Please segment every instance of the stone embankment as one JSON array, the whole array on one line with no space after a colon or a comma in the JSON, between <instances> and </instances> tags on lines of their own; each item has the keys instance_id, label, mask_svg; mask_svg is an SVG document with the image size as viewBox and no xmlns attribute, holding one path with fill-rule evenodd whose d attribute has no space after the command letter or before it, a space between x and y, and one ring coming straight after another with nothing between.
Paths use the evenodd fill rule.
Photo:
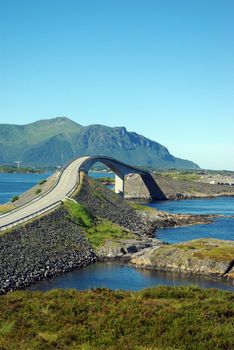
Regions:
<instances>
[{"instance_id":1,"label":"stone embankment","mask_svg":"<svg viewBox=\"0 0 234 350\"><path fill-rule=\"evenodd\" d=\"M234 196L234 186L226 186L214 184L205 183L188 180L178 180L160 175L153 174L155 180L163 193L167 199L171 200L188 199L205 198L209 197L226 196ZM150 194L139 175L133 175L127 177L125 181L125 198L135 198L150 199Z\"/></svg>"},{"instance_id":2,"label":"stone embankment","mask_svg":"<svg viewBox=\"0 0 234 350\"><path fill-rule=\"evenodd\" d=\"M82 184L74 197L79 203L83 204L98 222L99 218L106 219L122 227L128 232L133 233L134 238L116 241L107 241L98 251L93 249L83 228L72 221L64 207L55 210L32 221L8 231L4 231L0 238L0 293L23 288L37 281L57 275L89 264L98 260L111 259L121 259L126 262L130 261L137 266L162 269L171 269L173 265L178 271L187 270L181 266L190 266L190 271L200 272L195 267L198 260L191 264L188 256L187 263L179 263L183 256L183 251L172 255L173 257L178 254L178 259L170 266L166 263L167 255L152 259L153 254L167 248L174 250L173 246L166 245L153 238L156 228L163 227L204 223L209 223L212 217L208 216L182 215L175 215L148 209L144 210L135 210L131 204L85 175ZM231 259L219 266L219 273L223 273ZM212 265L212 261L202 269L211 273L208 267ZM232 267L228 273L229 279L233 271Z\"/></svg>"},{"instance_id":3,"label":"stone embankment","mask_svg":"<svg viewBox=\"0 0 234 350\"><path fill-rule=\"evenodd\" d=\"M88 239L85 237L85 231L82 227L71 221L64 207L62 207L38 218L3 233L0 237L0 293L4 293L12 290L23 288L37 281L57 275L76 268L84 266L96 261L98 258ZM146 237L152 235L153 231L153 225L144 218L140 217L137 212L133 209L119 196L106 189L101 185L96 183L85 175L83 183L76 197L80 203L83 203L94 217L100 217L105 218L124 227L127 231L132 232L138 237Z\"/></svg>"},{"instance_id":4,"label":"stone embankment","mask_svg":"<svg viewBox=\"0 0 234 350\"><path fill-rule=\"evenodd\" d=\"M96 256L89 242L85 237L84 231L77 225L66 219L66 214L65 209L61 208L34 221L18 227L0 236L0 293L4 293L10 290L22 288L40 280L60 274L75 268L84 266L96 261Z\"/></svg>"},{"instance_id":5,"label":"stone embankment","mask_svg":"<svg viewBox=\"0 0 234 350\"><path fill-rule=\"evenodd\" d=\"M154 223L148 220L147 216L142 216L133 208L119 195L109 190L103 186L99 183L93 180L87 176L84 176L83 180L82 187L79 191L74 197L77 201L85 206L94 216L109 220L142 237L152 237L154 233Z\"/></svg>"}]
</instances>

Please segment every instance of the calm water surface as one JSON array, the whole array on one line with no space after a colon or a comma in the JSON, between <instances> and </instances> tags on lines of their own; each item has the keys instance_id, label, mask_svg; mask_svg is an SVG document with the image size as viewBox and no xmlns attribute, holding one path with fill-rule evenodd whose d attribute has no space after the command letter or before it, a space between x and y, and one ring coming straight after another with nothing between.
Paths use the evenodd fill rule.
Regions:
<instances>
[{"instance_id":1,"label":"calm water surface","mask_svg":"<svg viewBox=\"0 0 234 350\"><path fill-rule=\"evenodd\" d=\"M89 171L88 175L89 173L89 177L90 176L94 178L115 178L115 174L113 172L107 173L109 172L95 172Z\"/></svg>"},{"instance_id":2,"label":"calm water surface","mask_svg":"<svg viewBox=\"0 0 234 350\"><path fill-rule=\"evenodd\" d=\"M22 193L26 191L37 184L43 179L48 177L53 173L49 172L48 173L38 174L21 174L13 173L7 174L9 173L0 173L0 204L8 202L13 197ZM111 173L91 172L90 171L89 175L95 178L105 177L109 177L113 178L115 174Z\"/></svg>"},{"instance_id":3,"label":"calm water surface","mask_svg":"<svg viewBox=\"0 0 234 350\"><path fill-rule=\"evenodd\" d=\"M78 269L60 276L33 285L29 290L49 290L55 288L74 288L79 290L91 288L104 287L113 289L136 290L159 285L188 285L195 284L205 288L216 288L234 291L234 286L204 277L181 274L177 273L156 271L143 269L136 269L133 267L111 263L95 264L82 269ZM168 229L161 229L157 233L160 239L170 242L177 242L202 237L210 237L234 240L234 219L228 218L219 218L209 225L198 225ZM186 200L148 203L150 206L160 210L164 210L175 213L210 214L234 215L234 198L228 197L221 197L214 199ZM36 184L41 180L49 176L50 172L46 174L0 174L0 203L3 203L11 199L14 195L18 195L27 190ZM105 173L89 173L93 177L114 177L113 173L109 174Z\"/></svg>"},{"instance_id":4,"label":"calm water surface","mask_svg":"<svg viewBox=\"0 0 234 350\"><path fill-rule=\"evenodd\" d=\"M234 218L221 217L215 219L211 224L205 225L197 225L174 228L169 228L161 229L156 231L156 237L164 241L171 243L175 243L200 238L212 238L228 240L234 240ZM234 216L234 197L220 197L213 199L180 200L176 201L167 201L150 203L146 204L154 208L167 211L173 213L207 214L219 214L227 216Z\"/></svg>"},{"instance_id":5,"label":"calm water surface","mask_svg":"<svg viewBox=\"0 0 234 350\"><path fill-rule=\"evenodd\" d=\"M26 191L41 181L41 180L46 178L51 175L51 173L35 174L23 174L9 173L11 174L4 173L0 173L0 204L7 202L13 197L22 193Z\"/></svg>"},{"instance_id":6,"label":"calm water surface","mask_svg":"<svg viewBox=\"0 0 234 350\"><path fill-rule=\"evenodd\" d=\"M79 290L94 288L109 288L115 290L119 289L128 290L139 290L150 287L162 285L172 286L183 285L187 286L190 285L197 285L204 288L213 288L234 291L234 286L204 277L168 272L157 271L144 269L139 269L126 265L122 265L114 263L97 263L81 269L74 270L63 275L55 277L51 279L39 282L28 289L31 290L37 290L46 291L55 288L65 288L63 289L73 288Z\"/></svg>"},{"instance_id":7,"label":"calm water surface","mask_svg":"<svg viewBox=\"0 0 234 350\"><path fill-rule=\"evenodd\" d=\"M160 201L156 201L152 203L147 203L147 205L160 210L167 211L171 213L178 213L201 214L217 214L230 215L234 215L234 197L222 196L222 197L202 199L186 200L180 200Z\"/></svg>"}]
</instances>

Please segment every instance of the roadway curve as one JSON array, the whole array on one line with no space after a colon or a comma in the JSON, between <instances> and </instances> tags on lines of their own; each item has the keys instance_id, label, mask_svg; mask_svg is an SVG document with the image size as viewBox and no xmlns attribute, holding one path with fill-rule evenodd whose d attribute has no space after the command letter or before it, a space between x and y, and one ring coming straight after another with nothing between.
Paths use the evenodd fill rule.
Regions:
<instances>
[{"instance_id":1,"label":"roadway curve","mask_svg":"<svg viewBox=\"0 0 234 350\"><path fill-rule=\"evenodd\" d=\"M0 216L0 230L7 228L13 223L35 214L35 213L43 211L46 208L51 209L49 208L65 198L72 190L75 186L77 184L79 171L80 167L83 163L88 157L82 157L75 160L66 167L63 172L57 184L50 192L34 201L30 202L26 205L19 209L9 213L5 215Z\"/></svg>"},{"instance_id":2,"label":"roadway curve","mask_svg":"<svg viewBox=\"0 0 234 350\"><path fill-rule=\"evenodd\" d=\"M56 186L53 188L46 194L11 212L0 216L0 231L16 225L28 220L50 210L57 205L67 196L72 193L79 181L79 172L82 171L88 173L89 169L97 162L101 162L106 165L122 178L127 174L132 173L140 174L149 191L152 199L165 199L164 195L158 186L150 173L139 168L131 166L110 157L98 156L87 156L78 158L70 163L63 171Z\"/></svg>"}]
</instances>

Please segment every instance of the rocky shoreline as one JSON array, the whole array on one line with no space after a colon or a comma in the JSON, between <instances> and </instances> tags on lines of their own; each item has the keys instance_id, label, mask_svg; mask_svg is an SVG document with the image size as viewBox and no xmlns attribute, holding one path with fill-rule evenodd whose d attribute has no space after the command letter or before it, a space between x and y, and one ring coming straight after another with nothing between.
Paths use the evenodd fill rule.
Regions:
<instances>
[{"instance_id":1,"label":"rocky shoreline","mask_svg":"<svg viewBox=\"0 0 234 350\"><path fill-rule=\"evenodd\" d=\"M141 216L151 223L151 224L154 228L154 230L158 228L174 227L194 225L203 224L210 224L215 218L219 216L219 215L214 214L206 215L196 214L198 215L188 214L174 214L164 211L154 210L156 209L149 210L147 207L147 210L139 210L139 215Z\"/></svg>"},{"instance_id":2,"label":"rocky shoreline","mask_svg":"<svg viewBox=\"0 0 234 350\"><path fill-rule=\"evenodd\" d=\"M18 226L10 230L3 232L0 236L0 294L15 290L24 288L35 282L58 275L76 268L80 268L99 260L86 235L85 229L71 220L65 208L61 207L34 220ZM84 205L90 212L94 218L104 218L124 228L128 231L133 233L137 237L146 237L151 235L153 231L153 225L141 216L119 196L106 189L101 185L85 176L83 184L74 198Z\"/></svg>"},{"instance_id":3,"label":"rocky shoreline","mask_svg":"<svg viewBox=\"0 0 234 350\"><path fill-rule=\"evenodd\" d=\"M102 262L111 261L128 264L137 268L152 269L162 271L170 271L187 274L202 275L225 281L234 285L234 259L226 259L225 256L218 259L215 257L209 257L209 254L202 256L204 245L208 252L225 245L225 249L230 250L232 255L234 252L234 242L211 239L199 239L178 244L169 244L153 238L149 239L142 239L138 240L121 240L117 242L107 241L105 245L97 252L98 261Z\"/></svg>"},{"instance_id":4,"label":"rocky shoreline","mask_svg":"<svg viewBox=\"0 0 234 350\"><path fill-rule=\"evenodd\" d=\"M12 229L0 236L0 294L18 289L22 289L37 281L58 275L76 268L80 268L97 261L116 260L139 267L159 269L207 274L215 277L220 276L233 282L234 276L233 265L227 275L224 270L230 268L231 259L215 265L215 274L210 268L215 263L212 259L202 267L196 268L197 260L188 256L186 261L181 262L177 255L185 255L178 253L172 255L176 260L172 263L171 257L168 261L167 256L160 256L160 263L155 256L156 252L174 249L174 245L170 245L153 238L155 229L163 227L172 227L197 224L208 224L217 216L211 215L195 215L173 214L139 206L137 210L129 202L85 176L82 186L73 198L86 207L94 218L101 218L110 221L114 224L118 225L134 235L133 239L106 240L105 244L98 250L93 248L86 236L85 229L69 219L68 214L63 206L30 222ZM190 249L190 253L194 253L195 249ZM228 247L232 249L231 242Z\"/></svg>"},{"instance_id":5,"label":"rocky shoreline","mask_svg":"<svg viewBox=\"0 0 234 350\"><path fill-rule=\"evenodd\" d=\"M234 285L234 258L234 241L227 241L211 239L198 239L179 244L161 245L154 247L147 248L136 253L131 256L128 262L132 265L139 268L147 268L164 271L170 271L186 273L199 275L203 275L228 281ZM217 250L229 252L229 256L218 256L214 253L218 251Z\"/></svg>"}]
</instances>

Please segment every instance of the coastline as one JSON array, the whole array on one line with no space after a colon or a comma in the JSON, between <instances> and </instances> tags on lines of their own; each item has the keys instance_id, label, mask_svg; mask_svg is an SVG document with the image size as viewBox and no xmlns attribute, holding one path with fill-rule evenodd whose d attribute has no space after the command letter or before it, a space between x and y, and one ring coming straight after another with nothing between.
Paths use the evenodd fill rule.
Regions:
<instances>
[{"instance_id":1,"label":"coastline","mask_svg":"<svg viewBox=\"0 0 234 350\"><path fill-rule=\"evenodd\" d=\"M74 199L88 210L96 223L97 219L108 220L113 226L117 226L125 232L130 232L133 238L106 240L99 253L92 245L86 235L86 230L69 217L66 209L62 206L57 210L11 230L0 236L1 253L0 260L0 272L1 276L0 293L24 288L37 281L55 276L89 264L107 259L119 260L125 263L133 263L138 267L143 267L142 258L144 254L166 247L174 247L158 240L153 237L155 229L165 227L174 227L201 224L209 224L218 215L202 215L172 214L142 206L125 200L107 189L99 183L85 176L78 192L74 195ZM211 275L215 278L224 274L229 262L225 262L217 273L213 274L203 269L202 274ZM172 270L172 266L163 263L159 266L144 262L144 267L165 270ZM173 268L176 271L187 271L183 268L179 269L179 261ZM225 281L234 274L230 271L228 276L222 277ZM141 263L137 262L136 258L141 259ZM189 273L192 273L190 265ZM140 252L141 257L137 256Z\"/></svg>"}]
</instances>

